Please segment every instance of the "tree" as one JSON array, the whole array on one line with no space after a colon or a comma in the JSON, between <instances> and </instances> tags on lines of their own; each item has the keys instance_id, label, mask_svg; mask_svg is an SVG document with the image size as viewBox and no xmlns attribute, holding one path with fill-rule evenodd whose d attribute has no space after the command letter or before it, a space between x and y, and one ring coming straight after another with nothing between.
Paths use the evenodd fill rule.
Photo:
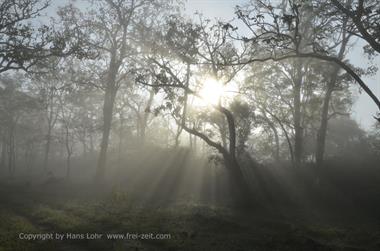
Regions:
<instances>
[{"instance_id":1,"label":"tree","mask_svg":"<svg viewBox=\"0 0 380 251\"><path fill-rule=\"evenodd\" d=\"M46 56L45 54L47 51L45 46L50 42L46 40L46 34L48 30L47 26L40 27L39 32L37 32L28 21L39 16L40 12L48 7L48 2L41 3L39 0L29 0L25 1L17 0L3 0L0 5L0 39L2 42L0 46L0 73L13 69L22 69L26 70L38 63L38 60Z\"/></svg>"},{"instance_id":2,"label":"tree","mask_svg":"<svg viewBox=\"0 0 380 251\"><path fill-rule=\"evenodd\" d=\"M68 96L72 94L66 92L62 94L59 98L60 106L59 115L59 119L61 124L62 130L62 139L64 146L66 150L66 179L70 179L71 171L71 159L73 152L73 148L75 143L74 139L73 124L75 120L75 110L74 112L75 107L73 105L70 101L70 96Z\"/></svg>"},{"instance_id":3,"label":"tree","mask_svg":"<svg viewBox=\"0 0 380 251\"><path fill-rule=\"evenodd\" d=\"M254 114L251 109L247 103L239 99L235 98L230 105L230 109L234 116L236 122L237 134L237 148L236 152L238 157L240 156L247 151L247 144L248 138L251 132L252 126L252 121L255 119Z\"/></svg>"},{"instance_id":4,"label":"tree","mask_svg":"<svg viewBox=\"0 0 380 251\"><path fill-rule=\"evenodd\" d=\"M182 20L176 17L172 17L168 22L168 29L155 40L160 42L151 50L157 52L150 59L154 67L148 70L155 76L155 81L152 85L146 81L146 74L140 74L135 80L144 85L163 90L166 95L165 99L165 103L158 107L157 112L164 110L170 111L176 122L181 126L184 131L201 139L211 147L222 155L223 161L232 183L235 197L242 197L246 199L251 193L249 186L245 178L237 157L237 130L235 116L231 110L227 108L221 99L217 104L212 104L211 107L222 116L227 125L227 135L228 135L226 147L214 139L214 133L211 129L203 132L200 128L192 127L188 124L187 113L189 97L191 96L203 99L193 88L196 88L197 82L191 77L199 74L202 76L210 76L226 85L230 82L242 67L229 67L221 66L221 62L226 63L230 62L236 58L236 51L232 43L227 42L227 33L225 29L222 25L210 25L209 21L201 20L201 25L196 25ZM209 67L204 67L198 72L193 72L191 66L194 65L206 65ZM251 201L244 200L247 204ZM202 122L208 122L204 118ZM204 85L201 81L199 84Z\"/></svg>"},{"instance_id":5,"label":"tree","mask_svg":"<svg viewBox=\"0 0 380 251\"><path fill-rule=\"evenodd\" d=\"M151 109L154 99L155 93L155 89L151 88L147 90L139 88L135 88L135 90L127 90L120 94L122 94L118 101L120 104L118 108L119 117L121 125L120 124L121 128L124 119L125 107L129 108L134 113L136 120L135 124L136 130L136 135L138 139L138 143L140 146L144 146L146 141L146 133L148 125L150 121Z\"/></svg>"},{"instance_id":6,"label":"tree","mask_svg":"<svg viewBox=\"0 0 380 251\"><path fill-rule=\"evenodd\" d=\"M333 65L332 72L327 76L331 76L327 83L325 95L323 101L321 116L321 123L317 133L316 154L315 152L316 158L316 162L317 166L321 166L323 162L324 155L325 149L325 143L328 125L329 117L332 117L332 114L329 115L330 101L335 90L339 89L339 73L340 69L337 65ZM347 20L343 25L341 33L341 37L340 46L337 57L339 60L343 60L349 40L350 36L346 30ZM335 115L341 113L341 111L334 111Z\"/></svg>"},{"instance_id":7,"label":"tree","mask_svg":"<svg viewBox=\"0 0 380 251\"><path fill-rule=\"evenodd\" d=\"M276 61L280 61L292 58L312 58L336 64L347 72L351 76L376 104L380 111L380 101L365 83L361 77L363 71L357 69L348 63L331 54L330 46L328 39L324 36L327 32L332 33L341 26L335 22L330 26L325 26L326 12L326 6L316 6L311 2L285 1L281 4L277 6L271 5L270 1L264 0L265 1L258 0L244 8L239 7L236 13L238 17L248 28L251 34L243 36L236 36L237 39L251 45L251 50L247 55L246 60L242 60L237 64L247 64L257 62ZM309 22L314 33L312 37L306 36L302 31L305 18L308 19L308 16L313 16L311 22ZM312 15L312 13L319 13L322 18L317 15ZM335 18L331 15L326 18ZM230 29L234 29L231 24ZM352 32L350 29L346 32Z\"/></svg>"},{"instance_id":8,"label":"tree","mask_svg":"<svg viewBox=\"0 0 380 251\"><path fill-rule=\"evenodd\" d=\"M125 83L135 70L133 60L140 52L139 41L143 28L154 24L157 16L152 14L164 10L166 5L164 1L134 0L124 1L108 0L103 2L99 1L94 4L92 10L82 13L71 5L61 9L60 14L68 29L80 30L84 42L87 47L96 49L98 56L92 66L97 68L98 79L93 79L85 80L97 86L104 91L102 138L101 141L97 167L96 180L102 181L105 176L106 160L114 109L115 99L118 91L122 83ZM133 84L129 82L126 84Z\"/></svg>"},{"instance_id":9,"label":"tree","mask_svg":"<svg viewBox=\"0 0 380 251\"><path fill-rule=\"evenodd\" d=\"M341 27L349 32L355 36L360 38L366 41L369 45L365 48L370 54L370 48L380 54L380 12L379 5L378 1L374 0L369 0L365 1L361 0L353 1L354 0L346 1L332 0L331 3L317 2L317 4L322 5L326 12L320 14L330 16L334 15L343 17L340 22ZM347 19L350 21L349 25L354 27L347 29L347 25L345 23Z\"/></svg>"},{"instance_id":10,"label":"tree","mask_svg":"<svg viewBox=\"0 0 380 251\"><path fill-rule=\"evenodd\" d=\"M2 150L2 164L4 164L7 159L7 164L10 176L13 176L16 168L16 145L15 140L17 133L18 124L23 115L40 106L38 100L19 90L23 80L18 76L3 76L0 80L4 88L0 88L0 127L2 130L3 139Z\"/></svg>"},{"instance_id":11,"label":"tree","mask_svg":"<svg viewBox=\"0 0 380 251\"><path fill-rule=\"evenodd\" d=\"M48 74L35 74L29 77L34 78L34 79L30 88L30 91L35 93L35 95L38 95L42 103L44 111L44 116L46 123L47 128L45 137L45 149L44 154L43 169L48 172L48 164L51 144L53 136L53 132L58 118L60 106L59 100L62 93L64 87L65 89L65 84L62 80L59 70L57 70Z\"/></svg>"},{"instance_id":12,"label":"tree","mask_svg":"<svg viewBox=\"0 0 380 251\"><path fill-rule=\"evenodd\" d=\"M34 66L34 70L40 71L44 68L51 68L49 59L52 57L62 57L74 54L79 57L85 57L89 53L77 37L76 31L68 31L64 32L55 30L54 26L50 25L42 25L38 27L30 22L36 20L49 5L49 1L29 0L3 0L0 4L0 73L10 70L19 70L30 71Z\"/></svg>"}]
</instances>

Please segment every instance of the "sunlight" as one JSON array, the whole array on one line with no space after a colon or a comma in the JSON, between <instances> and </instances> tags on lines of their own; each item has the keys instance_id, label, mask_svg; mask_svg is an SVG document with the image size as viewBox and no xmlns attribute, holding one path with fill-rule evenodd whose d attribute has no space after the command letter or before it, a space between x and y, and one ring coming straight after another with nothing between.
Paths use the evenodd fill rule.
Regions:
<instances>
[{"instance_id":1,"label":"sunlight","mask_svg":"<svg viewBox=\"0 0 380 251\"><path fill-rule=\"evenodd\" d=\"M220 81L212 77L208 77L201 80L202 85L201 86L197 93L198 93L199 97L193 97L192 102L191 101L192 106L201 108L210 107L219 103L219 100L224 106L225 103L230 101L235 97L238 92L238 86L236 82L232 81L225 85Z\"/></svg>"},{"instance_id":2,"label":"sunlight","mask_svg":"<svg viewBox=\"0 0 380 251\"><path fill-rule=\"evenodd\" d=\"M208 78L206 79L205 79L204 83L200 91L199 90L199 94L205 102L206 103L210 105L214 105L218 104L224 93L224 87L222 83L214 78Z\"/></svg>"},{"instance_id":3,"label":"sunlight","mask_svg":"<svg viewBox=\"0 0 380 251\"><path fill-rule=\"evenodd\" d=\"M194 97L192 104L193 106L198 107L209 107L214 105L218 105L219 101L223 103L227 97L231 96L231 93L227 93L228 91L221 81L218 81L217 79L210 77L208 77L201 81L202 85L198 91L198 93L199 97Z\"/></svg>"}]
</instances>

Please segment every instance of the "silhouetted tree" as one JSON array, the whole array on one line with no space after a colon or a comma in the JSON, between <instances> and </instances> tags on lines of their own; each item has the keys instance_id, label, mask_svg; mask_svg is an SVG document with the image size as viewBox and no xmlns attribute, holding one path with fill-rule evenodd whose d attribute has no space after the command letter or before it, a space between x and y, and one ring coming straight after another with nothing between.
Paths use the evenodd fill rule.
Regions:
<instances>
[{"instance_id":1,"label":"silhouetted tree","mask_svg":"<svg viewBox=\"0 0 380 251\"><path fill-rule=\"evenodd\" d=\"M324 5L320 6L314 5L312 1L298 2L300 1L284 1L278 5L273 5L269 0L256 0L244 7L238 7L236 12L238 19L242 21L248 28L251 33L247 35L236 36L236 39L243 41L251 46L251 52L247 54L247 58L238 64L247 64L255 62L280 61L291 58L312 58L336 64L350 75L376 104L380 111L380 101L365 83L361 77L362 71L357 69L345 61L332 54L329 50L331 43L325 36L326 32L333 33L337 30L341 29L342 23L330 26L325 26L325 18L332 18L334 22L336 18L330 15L330 10ZM377 20L378 15L374 12L372 21L369 22L372 28L367 27L371 30L378 24L373 24L374 20ZM312 29L314 33L304 33L305 25L305 20L309 20L307 25L308 29ZM352 26L346 25L348 32L353 32ZM364 13L359 7L357 15L363 15ZM358 6L364 6L362 0L360 5ZM322 16L315 15L312 13L317 13ZM377 32L371 33L376 36ZM374 6L371 1L369 5ZM342 21L339 18L337 22Z\"/></svg>"},{"instance_id":2,"label":"silhouetted tree","mask_svg":"<svg viewBox=\"0 0 380 251\"><path fill-rule=\"evenodd\" d=\"M68 29L80 30L84 42L86 46L96 49L98 56L96 60L97 64L92 64L93 69L97 68L98 79L86 80L104 90L103 116L102 137L97 167L96 179L100 181L104 179L105 173L107 152L113 116L115 100L118 91L122 83L135 72L135 67L132 59L138 55L141 48L138 39L144 35L138 34L144 26L153 25L155 16L153 14L160 10L164 10L165 2L161 1L140 0L120 1L109 0L107 1L94 3L91 10L85 13L82 13L71 5L61 9L60 14Z\"/></svg>"}]
</instances>

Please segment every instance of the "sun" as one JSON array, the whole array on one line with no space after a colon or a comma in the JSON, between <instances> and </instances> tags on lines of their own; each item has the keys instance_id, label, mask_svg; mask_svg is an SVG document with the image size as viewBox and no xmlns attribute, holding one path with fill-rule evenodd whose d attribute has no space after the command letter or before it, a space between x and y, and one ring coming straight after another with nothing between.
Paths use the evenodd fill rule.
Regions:
<instances>
[{"instance_id":1,"label":"sun","mask_svg":"<svg viewBox=\"0 0 380 251\"><path fill-rule=\"evenodd\" d=\"M223 96L225 89L223 83L222 83L214 78L206 78L203 82L203 84L199 92L199 95L204 103L207 105L217 105Z\"/></svg>"},{"instance_id":2,"label":"sun","mask_svg":"<svg viewBox=\"0 0 380 251\"><path fill-rule=\"evenodd\" d=\"M200 85L197 91L197 95L193 96L191 103L192 106L200 108L209 108L218 104L225 105L229 102L234 99L234 98L238 92L238 86L236 82L232 81L226 84L221 81L211 77L205 77L199 81Z\"/></svg>"}]
</instances>

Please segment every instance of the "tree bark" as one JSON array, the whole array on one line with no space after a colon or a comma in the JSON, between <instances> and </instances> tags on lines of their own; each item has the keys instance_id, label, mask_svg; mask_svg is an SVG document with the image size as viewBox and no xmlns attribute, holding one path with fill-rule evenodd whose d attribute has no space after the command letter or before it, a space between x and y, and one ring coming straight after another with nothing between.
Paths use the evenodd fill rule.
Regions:
<instances>
[{"instance_id":1,"label":"tree bark","mask_svg":"<svg viewBox=\"0 0 380 251\"><path fill-rule=\"evenodd\" d=\"M329 105L333 90L333 86L331 82L330 84L329 82L324 99L322 111L321 122L321 124L317 134L316 151L316 164L318 168L322 165L324 156L325 148L325 141L327 132L328 122L328 117Z\"/></svg>"},{"instance_id":2,"label":"tree bark","mask_svg":"<svg viewBox=\"0 0 380 251\"><path fill-rule=\"evenodd\" d=\"M116 81L117 76L121 62L121 61L116 59L117 49L115 47L111 53L111 57L109 66L106 86L103 107L103 119L102 138L100 147L100 151L98 159L97 168L95 177L95 181L99 183L103 182L105 178L105 172L107 156L107 152L109 143L109 138L112 124L113 114L115 99L118 88Z\"/></svg>"},{"instance_id":3,"label":"tree bark","mask_svg":"<svg viewBox=\"0 0 380 251\"><path fill-rule=\"evenodd\" d=\"M219 124L219 129L221 137L223 147L226 148L228 147L227 142L227 133L225 120L222 120L220 126Z\"/></svg>"},{"instance_id":4,"label":"tree bark","mask_svg":"<svg viewBox=\"0 0 380 251\"><path fill-rule=\"evenodd\" d=\"M109 138L110 134L113 115L114 102L116 94L115 88L109 87L106 90L103 108L103 119L102 138L100 147L100 151L98 159L97 169L95 178L97 182L103 182L105 178L105 169L106 165L107 153L109 142Z\"/></svg>"},{"instance_id":5,"label":"tree bark","mask_svg":"<svg viewBox=\"0 0 380 251\"><path fill-rule=\"evenodd\" d=\"M302 64L301 60L297 60L296 63L296 73L294 84L294 98L293 102L294 110L294 127L295 131L294 150L295 167L300 167L302 159L303 151L303 129L301 123L301 97L302 75Z\"/></svg>"}]
</instances>

